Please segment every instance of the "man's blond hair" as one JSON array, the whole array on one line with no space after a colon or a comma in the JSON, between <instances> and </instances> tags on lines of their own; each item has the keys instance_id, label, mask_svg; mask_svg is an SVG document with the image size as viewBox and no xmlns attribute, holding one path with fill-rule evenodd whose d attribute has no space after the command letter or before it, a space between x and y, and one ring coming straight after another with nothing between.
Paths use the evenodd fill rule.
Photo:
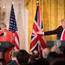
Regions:
<instances>
[{"instance_id":1,"label":"man's blond hair","mask_svg":"<svg viewBox=\"0 0 65 65\"><path fill-rule=\"evenodd\" d=\"M61 22L65 22L65 19L62 19Z\"/></svg>"}]
</instances>

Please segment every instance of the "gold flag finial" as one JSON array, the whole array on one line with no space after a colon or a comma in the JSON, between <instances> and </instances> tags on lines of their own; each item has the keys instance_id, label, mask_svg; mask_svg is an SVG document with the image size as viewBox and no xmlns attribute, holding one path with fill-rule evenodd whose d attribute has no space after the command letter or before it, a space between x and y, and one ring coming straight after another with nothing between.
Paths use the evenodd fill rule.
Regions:
<instances>
[{"instance_id":1,"label":"gold flag finial","mask_svg":"<svg viewBox=\"0 0 65 65\"><path fill-rule=\"evenodd\" d=\"M39 0L37 0L36 4L37 2L37 7L39 4Z\"/></svg>"},{"instance_id":2,"label":"gold flag finial","mask_svg":"<svg viewBox=\"0 0 65 65\"><path fill-rule=\"evenodd\" d=\"M12 0L12 4L14 5L14 0Z\"/></svg>"}]
</instances>

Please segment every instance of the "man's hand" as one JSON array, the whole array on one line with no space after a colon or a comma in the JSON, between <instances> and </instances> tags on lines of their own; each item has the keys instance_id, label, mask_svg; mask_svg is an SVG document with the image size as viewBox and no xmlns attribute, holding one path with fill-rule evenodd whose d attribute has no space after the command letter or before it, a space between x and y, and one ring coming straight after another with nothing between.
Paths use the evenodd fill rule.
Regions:
<instances>
[{"instance_id":1,"label":"man's hand","mask_svg":"<svg viewBox=\"0 0 65 65\"><path fill-rule=\"evenodd\" d=\"M37 34L42 35L44 35L44 32L37 32Z\"/></svg>"}]
</instances>

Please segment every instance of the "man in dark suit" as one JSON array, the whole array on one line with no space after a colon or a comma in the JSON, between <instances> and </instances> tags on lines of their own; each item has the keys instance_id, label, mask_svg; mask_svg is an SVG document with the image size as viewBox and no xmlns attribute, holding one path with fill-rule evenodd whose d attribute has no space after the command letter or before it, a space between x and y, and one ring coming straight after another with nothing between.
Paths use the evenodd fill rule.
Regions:
<instances>
[{"instance_id":1,"label":"man in dark suit","mask_svg":"<svg viewBox=\"0 0 65 65\"><path fill-rule=\"evenodd\" d=\"M61 37L62 31L63 33L63 29L65 29L65 19L63 19L62 21L61 19L61 24L57 29L49 31L44 32L45 37L46 35L50 35L57 34L57 39L59 40Z\"/></svg>"}]
</instances>

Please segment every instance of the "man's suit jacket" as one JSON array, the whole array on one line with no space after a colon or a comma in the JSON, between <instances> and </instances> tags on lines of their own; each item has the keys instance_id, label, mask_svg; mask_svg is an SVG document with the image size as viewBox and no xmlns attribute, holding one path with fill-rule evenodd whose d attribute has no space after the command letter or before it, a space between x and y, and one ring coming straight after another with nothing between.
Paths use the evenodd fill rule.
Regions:
<instances>
[{"instance_id":1,"label":"man's suit jacket","mask_svg":"<svg viewBox=\"0 0 65 65\"><path fill-rule=\"evenodd\" d=\"M48 31L44 32L44 35L50 35L57 34L57 39L60 39L63 29L62 25L61 27L60 25L57 29L50 31Z\"/></svg>"}]
</instances>

